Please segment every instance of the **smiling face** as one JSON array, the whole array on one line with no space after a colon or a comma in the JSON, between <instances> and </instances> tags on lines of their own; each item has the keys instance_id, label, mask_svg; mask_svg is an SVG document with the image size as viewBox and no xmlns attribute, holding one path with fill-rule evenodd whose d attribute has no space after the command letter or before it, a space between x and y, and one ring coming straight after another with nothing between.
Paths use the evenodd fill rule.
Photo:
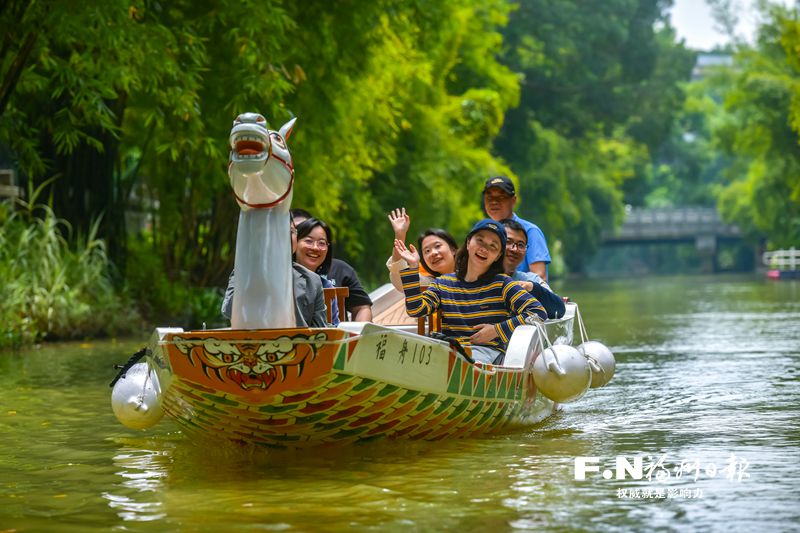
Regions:
<instances>
[{"instance_id":1,"label":"smiling face","mask_svg":"<svg viewBox=\"0 0 800 533\"><path fill-rule=\"evenodd\" d=\"M468 280L474 279L485 273L489 268L498 258L502 250L502 244L498 235L494 232L490 230L480 230L471 237L467 243L468 261Z\"/></svg>"},{"instance_id":2,"label":"smiling face","mask_svg":"<svg viewBox=\"0 0 800 533\"><path fill-rule=\"evenodd\" d=\"M505 228L507 238L507 242L504 263L504 270L508 273L512 273L523 260L525 256L527 245L527 236L525 232L509 228Z\"/></svg>"},{"instance_id":3,"label":"smiling face","mask_svg":"<svg viewBox=\"0 0 800 533\"><path fill-rule=\"evenodd\" d=\"M315 226L308 235L298 240L297 245L296 258L297 262L312 271L316 271L322 264L327 256L329 245L325 231L321 226Z\"/></svg>"},{"instance_id":4,"label":"smiling face","mask_svg":"<svg viewBox=\"0 0 800 533\"><path fill-rule=\"evenodd\" d=\"M499 221L512 216L514 207L516 202L516 196L509 195L504 191L497 187L491 187L483 193L484 205L487 215L494 220Z\"/></svg>"},{"instance_id":5,"label":"smiling face","mask_svg":"<svg viewBox=\"0 0 800 533\"><path fill-rule=\"evenodd\" d=\"M455 261L454 252L445 240L435 235L428 235L422 240L420 253L426 265L432 270L441 274L452 273L455 269Z\"/></svg>"}]
</instances>

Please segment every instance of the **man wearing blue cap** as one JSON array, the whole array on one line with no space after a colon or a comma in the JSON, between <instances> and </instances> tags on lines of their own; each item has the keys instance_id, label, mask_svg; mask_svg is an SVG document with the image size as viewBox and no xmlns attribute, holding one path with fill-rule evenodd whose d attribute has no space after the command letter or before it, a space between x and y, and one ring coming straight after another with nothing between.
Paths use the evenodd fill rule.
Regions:
<instances>
[{"instance_id":1,"label":"man wearing blue cap","mask_svg":"<svg viewBox=\"0 0 800 533\"><path fill-rule=\"evenodd\" d=\"M512 218L524 227L527 237L527 248L524 259L516 269L522 272L533 272L539 275L542 279L547 280L547 265L552 262L544 235L540 228L534 224L521 218L513 212L517 199L513 182L507 176L498 176L487 179L483 191L483 200L484 210L489 217L496 221Z\"/></svg>"}]
</instances>

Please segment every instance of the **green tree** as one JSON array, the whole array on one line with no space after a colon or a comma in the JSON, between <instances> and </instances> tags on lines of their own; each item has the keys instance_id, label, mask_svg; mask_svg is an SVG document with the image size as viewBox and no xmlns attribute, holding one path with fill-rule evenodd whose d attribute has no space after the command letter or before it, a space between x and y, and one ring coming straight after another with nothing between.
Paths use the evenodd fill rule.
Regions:
<instances>
[{"instance_id":1,"label":"green tree","mask_svg":"<svg viewBox=\"0 0 800 533\"><path fill-rule=\"evenodd\" d=\"M766 234L775 247L797 246L800 242L800 53L800 10L764 2L761 6L764 23L759 27L756 46L743 49L736 55L732 86L726 96L725 103L728 118L716 131L717 139L734 160L726 174L730 181L719 193L719 204L723 216L736 223L751 235Z\"/></svg>"},{"instance_id":2,"label":"green tree","mask_svg":"<svg viewBox=\"0 0 800 533\"><path fill-rule=\"evenodd\" d=\"M722 90L730 81L730 68L720 67L706 78L688 83L686 87L687 96L683 108L676 118L672 134L653 154L653 169L652 180L646 184L644 204L649 207L660 207L690 205L716 206L716 188L723 183L723 172L731 163L730 157L723 153L714 137L714 130L726 119L722 101Z\"/></svg>"},{"instance_id":3,"label":"green tree","mask_svg":"<svg viewBox=\"0 0 800 533\"><path fill-rule=\"evenodd\" d=\"M480 187L488 175L507 174L518 180L524 201L522 214L540 223L552 240L560 238L575 267L620 215L625 184L648 171L649 151L666 135L682 94L675 82L683 76L685 55L663 17L667 0L612 0L591 13L575 0L526 0L517 6L505 0L378 0L357 5L325 1L133 0L23 2L10 0L0 4L3 46L0 50L0 144L11 147L26 178L37 185L56 177L49 191L55 213L84 235L102 213L98 235L107 241L109 255L138 288L137 297L171 313L188 298L211 310L213 298L179 291L179 287L216 287L224 284L230 271L238 207L229 190L226 173L228 129L236 115L247 110L264 113L274 130L294 115L299 119L290 143L296 170L294 205L311 210L336 228L336 254L351 261L368 283L386 279L378 256L389 253L391 231L385 213L401 204L411 209L415 231L438 225L460 236L480 215ZM135 226L126 228L126 215L139 217Z\"/></svg>"},{"instance_id":4,"label":"green tree","mask_svg":"<svg viewBox=\"0 0 800 533\"><path fill-rule=\"evenodd\" d=\"M137 184L140 188L139 198L159 207L153 252L163 257L167 272L190 271L195 282L207 279L209 265L218 260L219 243L230 239L231 232L209 243L209 224L224 186L227 130L236 111L247 101L258 100L263 112L277 114L283 96L292 86L292 74L278 61L290 22L278 7L244 2L129 2L92 0L78 4L70 2L7 2L0 14L3 28L8 28L1 60L5 77L0 142L7 143L19 157L19 168L37 184L52 176L58 177L51 191L55 210L78 230L85 230L93 219L104 213L100 234L110 242L113 259L123 264L126 235L124 211Z\"/></svg>"},{"instance_id":5,"label":"green tree","mask_svg":"<svg viewBox=\"0 0 800 533\"><path fill-rule=\"evenodd\" d=\"M502 41L497 29L504 23L508 6L502 1L461 0L454 2L388 2L353 17L349 10L304 8L297 15L298 28L321 37L321 41L310 42L298 39L297 57L312 57L313 68L306 69L307 77L287 99L287 105L302 118L291 146L297 163L298 187L293 204L304 207L330 222L336 231L337 255L351 261L365 279L383 282L386 271L373 252L377 250L379 257L390 252L391 231L385 217L389 210L402 205L411 209L414 232L435 224L460 235L479 215L479 186L489 173L509 171L491 152L492 140L499 130L505 110L515 103L518 93L516 76L496 60ZM322 18L314 13L328 11Z\"/></svg>"},{"instance_id":6,"label":"green tree","mask_svg":"<svg viewBox=\"0 0 800 533\"><path fill-rule=\"evenodd\" d=\"M674 116L684 100L679 82L688 79L694 56L674 41L674 34L663 12L672 2L652 0L619 0L601 3L588 11L580 1L549 2L542 0L522 1L504 31L506 46L504 62L522 75L521 105L508 112L495 148L520 178L522 198L521 214L540 225L551 243L562 240L565 258L572 269L579 270L600 241L601 232L621 222L624 190L628 196L648 180L650 152L668 136Z\"/></svg>"},{"instance_id":7,"label":"green tree","mask_svg":"<svg viewBox=\"0 0 800 533\"><path fill-rule=\"evenodd\" d=\"M461 230L478 212L470 189L451 185L467 179L477 187L486 174L508 170L491 155L491 141L499 129L505 109L517 100L516 76L495 60L502 39L496 29L505 22L505 1L415 2L380 1L359 7L324 2L235 2L226 1L125 3L90 1L75 7L68 3L33 4L13 2L3 4L2 26L9 29L2 57L7 80L0 136L16 153L24 173L37 184L59 175L51 191L55 210L78 230L104 212L100 234L109 240L113 258L123 267L125 255L125 210L143 211L153 228L133 243L136 263L158 259L147 271L159 272L176 282L203 285L223 284L229 270L237 209L225 177L228 132L232 119L245 109L264 113L274 128L295 115L300 118L291 144L298 172L295 205L305 205L338 228L340 250L368 274L373 261L361 259L362 243L378 221L389 243L385 213L402 199L410 205L427 205L414 220ZM412 193L398 199L398 189Z\"/></svg>"}]
</instances>

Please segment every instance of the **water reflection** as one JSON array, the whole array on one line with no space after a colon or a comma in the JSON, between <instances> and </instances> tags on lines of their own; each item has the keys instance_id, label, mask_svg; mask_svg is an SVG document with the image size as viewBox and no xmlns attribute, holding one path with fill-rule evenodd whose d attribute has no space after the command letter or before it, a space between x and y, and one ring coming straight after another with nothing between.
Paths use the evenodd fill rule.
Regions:
<instances>
[{"instance_id":1,"label":"water reflection","mask_svg":"<svg viewBox=\"0 0 800 533\"><path fill-rule=\"evenodd\" d=\"M102 493L103 498L107 499L109 507L115 511L119 517L126 521L140 521L144 522L158 520L166 516L161 496L165 488L165 480L169 475L172 464L172 449L145 449L129 446L121 447L112 459L116 470L115 475L123 479L117 490Z\"/></svg>"}]
</instances>

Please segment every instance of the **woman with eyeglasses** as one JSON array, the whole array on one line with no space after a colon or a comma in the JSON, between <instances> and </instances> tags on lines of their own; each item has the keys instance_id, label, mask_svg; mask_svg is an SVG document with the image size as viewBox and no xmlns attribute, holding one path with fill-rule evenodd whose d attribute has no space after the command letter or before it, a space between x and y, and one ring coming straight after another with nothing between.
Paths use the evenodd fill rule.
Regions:
<instances>
[{"instance_id":1,"label":"woman with eyeglasses","mask_svg":"<svg viewBox=\"0 0 800 533\"><path fill-rule=\"evenodd\" d=\"M328 327L323 289L327 281L312 271L294 261L293 266L293 290L295 302L295 318L297 327L310 327L321 328ZM226 318L231 319L234 290L234 273L232 271L221 308L222 313ZM297 229L290 218L291 245L293 253L297 247ZM335 299L332 303L332 321L334 326L338 324L338 309Z\"/></svg>"},{"instance_id":2,"label":"woman with eyeglasses","mask_svg":"<svg viewBox=\"0 0 800 533\"><path fill-rule=\"evenodd\" d=\"M333 237L331 228L322 220L313 217L305 220L297 225L297 250L295 254L295 260L302 265L316 273L333 286L348 287L349 295L346 301L349 305L348 310L352 321L368 321L372 320L371 307L371 300L361 284L355 271L346 264L341 265L336 279L330 279L329 275L333 258L333 251L332 247Z\"/></svg>"},{"instance_id":3,"label":"woman with eyeglasses","mask_svg":"<svg viewBox=\"0 0 800 533\"><path fill-rule=\"evenodd\" d=\"M442 313L442 332L449 337L456 338L462 345L471 346L473 359L485 363L501 364L510 338L516 327L538 319L546 320L546 312L539 302L502 271L507 238L504 227L491 219L484 219L476 224L468 234L455 259L455 273L439 276L423 291L420 286L418 262L414 254L399 240L394 241L397 251L410 267L401 271L407 311L410 316L417 317L430 314L439 308Z\"/></svg>"},{"instance_id":4,"label":"woman with eyeglasses","mask_svg":"<svg viewBox=\"0 0 800 533\"><path fill-rule=\"evenodd\" d=\"M455 240L447 231L437 228L428 228L417 238L417 248L409 244L410 252L415 255L421 267L420 272L420 282L423 287L430 284L433 278L455 271L455 255L458 247ZM388 216L395 235L395 240L405 241L410 224L410 217L406 212L405 208L397 208L390 212ZM400 271L409 266L393 246L392 256L387 260L386 265L390 274L390 281L397 290L403 292L402 282L400 278Z\"/></svg>"}]
</instances>

